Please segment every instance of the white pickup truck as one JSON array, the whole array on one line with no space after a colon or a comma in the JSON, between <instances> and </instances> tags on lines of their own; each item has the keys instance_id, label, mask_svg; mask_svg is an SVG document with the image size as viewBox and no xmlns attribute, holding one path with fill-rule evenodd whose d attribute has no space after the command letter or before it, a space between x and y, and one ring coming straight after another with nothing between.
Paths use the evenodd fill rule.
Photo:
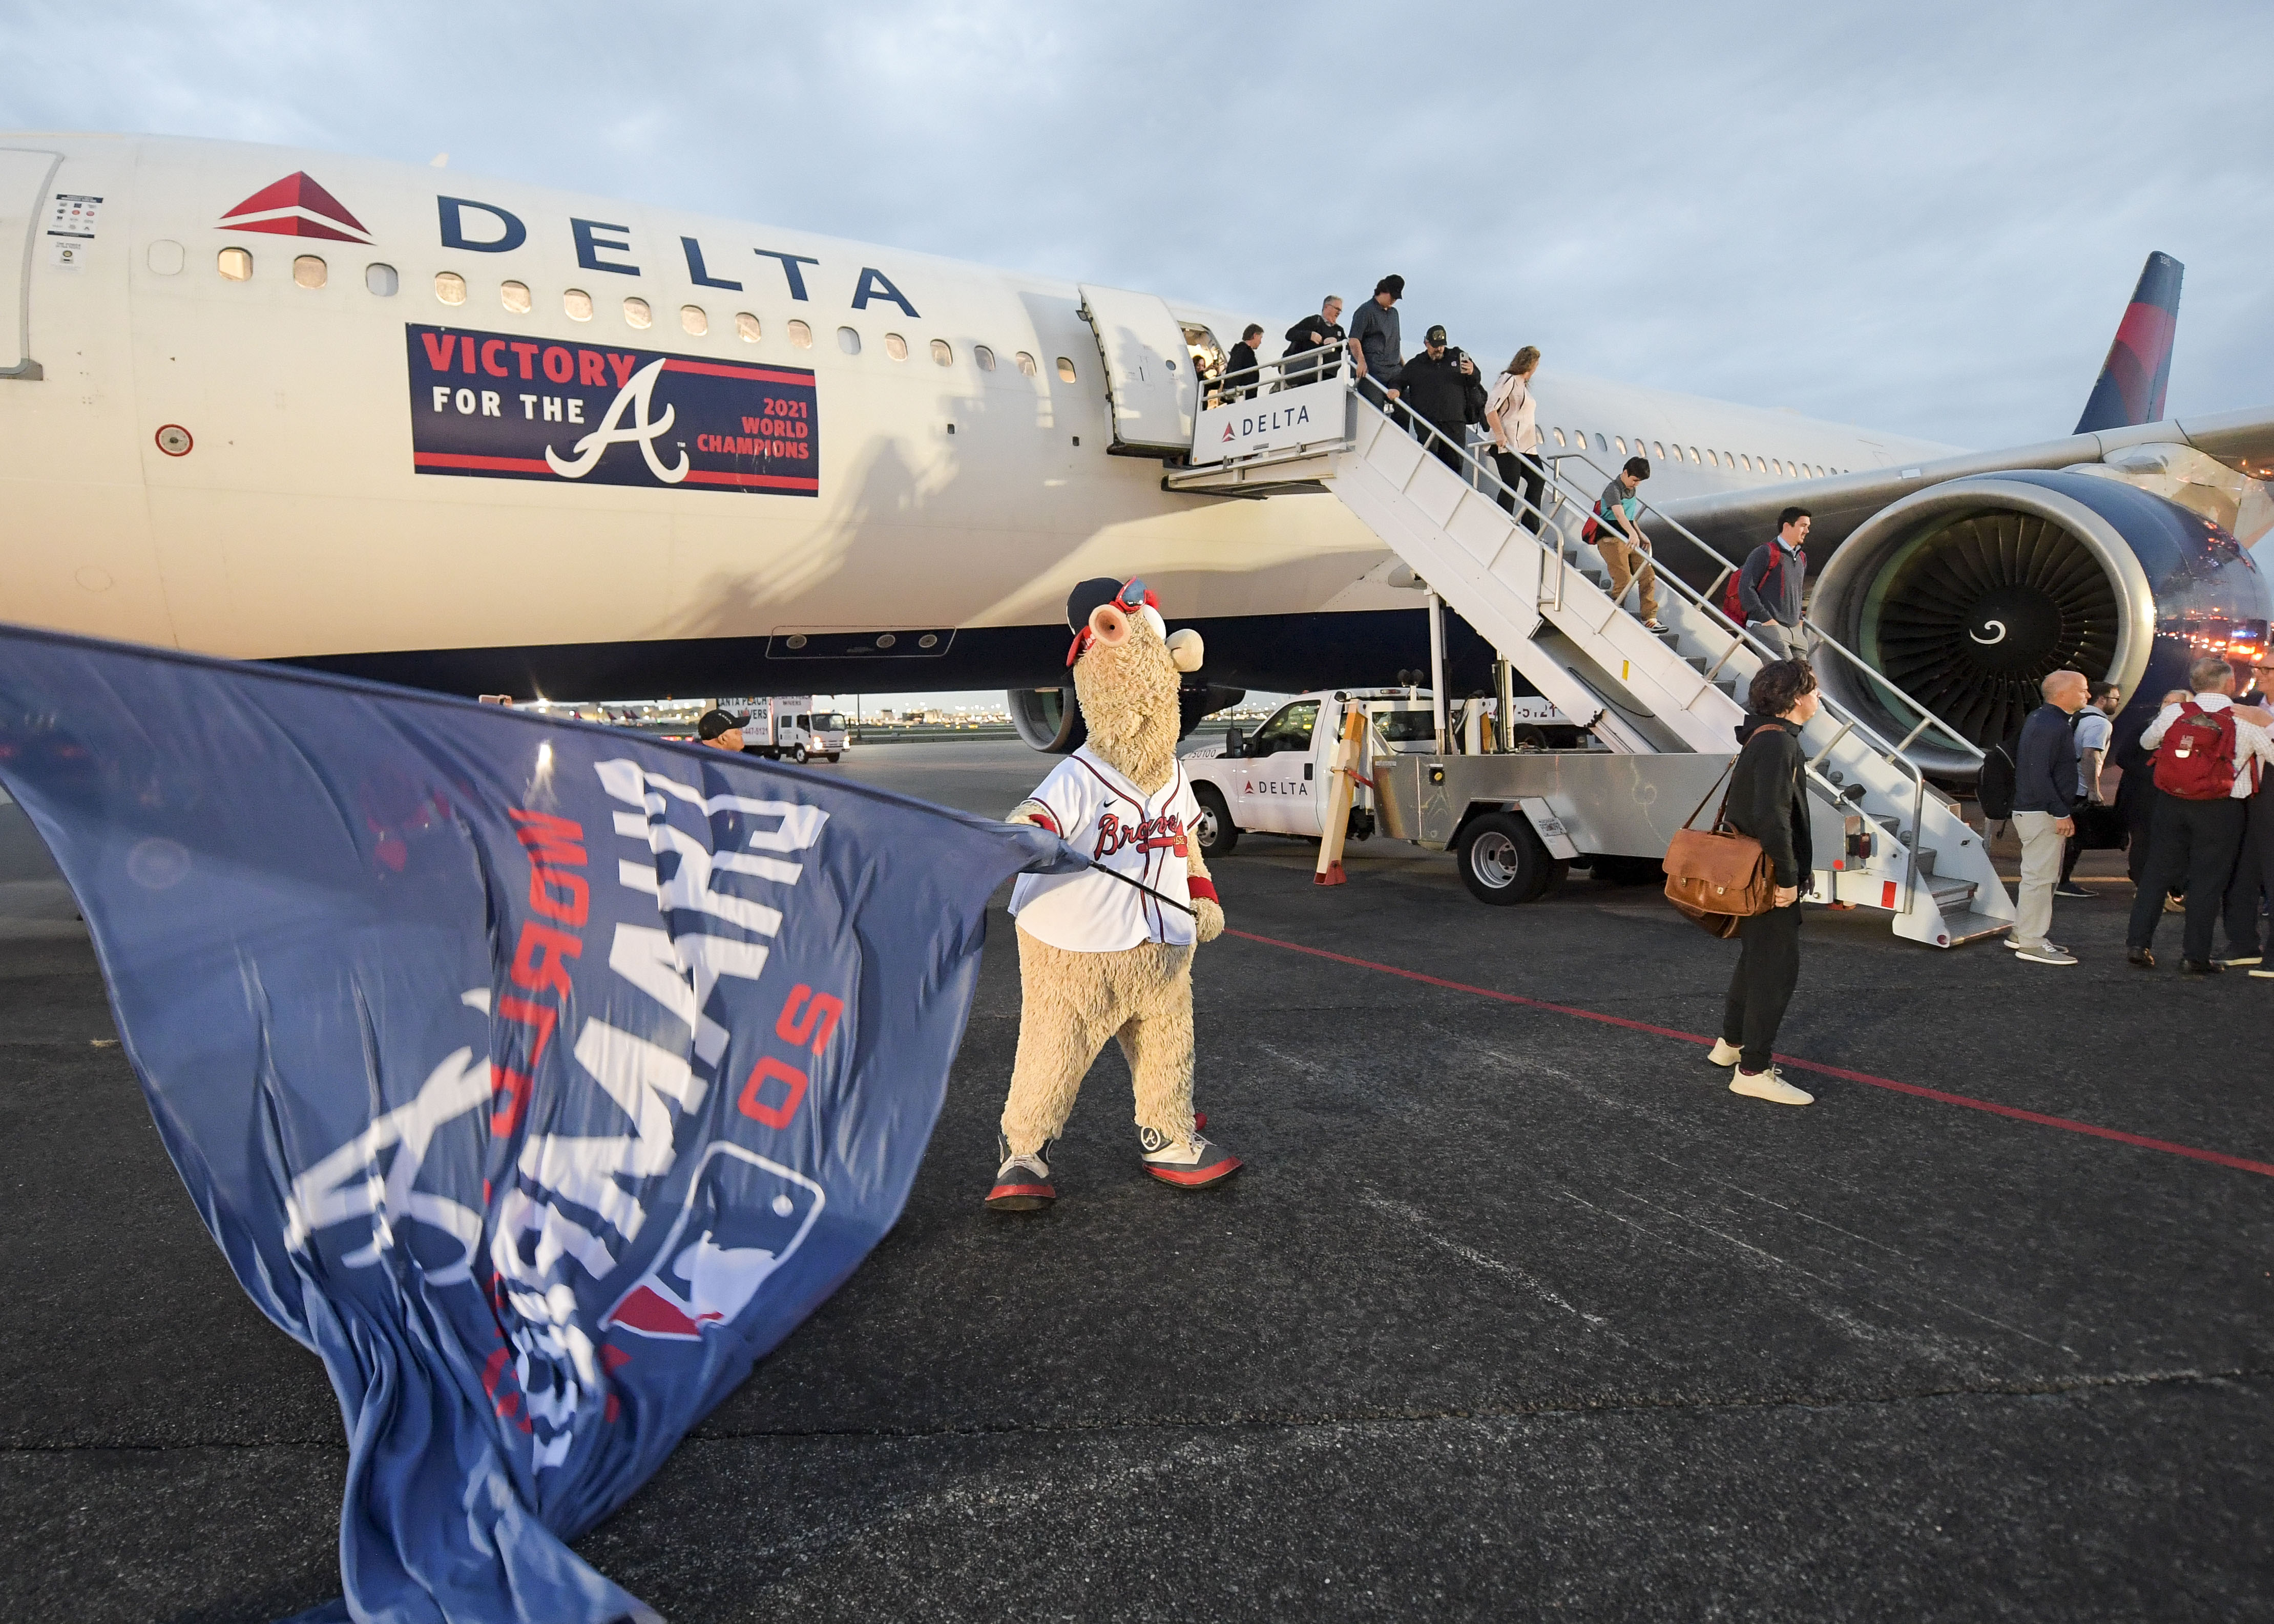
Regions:
<instances>
[{"instance_id":1,"label":"white pickup truck","mask_svg":"<svg viewBox=\"0 0 2274 1624\"><path fill-rule=\"evenodd\" d=\"M1233 849L1243 831L1318 838L1326 801L1327 771L1351 707L1364 709L1372 726L1362 760L1382 753L1430 755L1435 747L1432 701L1427 689L1389 688L1308 692L1289 701L1249 737L1234 727L1222 745L1201 747L1182 758L1201 811L1195 832L1205 857L1211 860ZM1517 697L1510 716L1520 748L1546 748L1577 733L1570 721L1542 698ZM1470 735L1493 702L1455 702L1449 713L1449 729ZM1361 785L1354 799L1349 833L1363 839L1374 829L1374 795Z\"/></svg>"}]
</instances>

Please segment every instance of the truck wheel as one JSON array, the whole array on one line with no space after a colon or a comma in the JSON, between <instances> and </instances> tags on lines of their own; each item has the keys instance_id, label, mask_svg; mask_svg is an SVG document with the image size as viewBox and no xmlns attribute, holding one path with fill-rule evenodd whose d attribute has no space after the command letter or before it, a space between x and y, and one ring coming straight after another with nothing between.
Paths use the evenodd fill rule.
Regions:
<instances>
[{"instance_id":1,"label":"truck wheel","mask_svg":"<svg viewBox=\"0 0 2274 1624\"><path fill-rule=\"evenodd\" d=\"M1487 904L1505 906L1533 901L1559 879L1564 865L1554 861L1525 820L1507 812L1493 812L1474 818L1462 829L1456 848L1461 879L1472 896Z\"/></svg>"},{"instance_id":2,"label":"truck wheel","mask_svg":"<svg viewBox=\"0 0 2274 1624\"><path fill-rule=\"evenodd\" d=\"M803 764L808 759L806 748L802 742L792 747L790 754L794 763Z\"/></svg>"},{"instance_id":3,"label":"truck wheel","mask_svg":"<svg viewBox=\"0 0 2274 1624\"><path fill-rule=\"evenodd\" d=\"M1230 853L1236 847L1240 831L1232 823L1219 792L1213 786L1203 784L1193 786L1200 812L1192 831L1198 843L1203 858L1211 861Z\"/></svg>"},{"instance_id":4,"label":"truck wheel","mask_svg":"<svg viewBox=\"0 0 2274 1624\"><path fill-rule=\"evenodd\" d=\"M831 764L835 764L840 759L840 756L834 752L826 756L824 759Z\"/></svg>"}]
</instances>

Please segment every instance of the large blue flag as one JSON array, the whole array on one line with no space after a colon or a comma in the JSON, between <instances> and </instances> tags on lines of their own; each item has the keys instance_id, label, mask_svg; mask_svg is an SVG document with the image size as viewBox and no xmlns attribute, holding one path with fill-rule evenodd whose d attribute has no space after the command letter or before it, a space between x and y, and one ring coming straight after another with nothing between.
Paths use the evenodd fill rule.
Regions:
<instances>
[{"instance_id":1,"label":"large blue flag","mask_svg":"<svg viewBox=\"0 0 2274 1624\"><path fill-rule=\"evenodd\" d=\"M566 1548L652 1474L681 1435L852 1271L898 1215L935 1120L967 1015L990 892L1010 873L1077 861L1053 838L735 755L373 685L18 630L0 630L0 777L43 833L87 915L124 1041L171 1156L240 1282L269 1317L322 1357L339 1395L351 1449L340 1544L345 1597L309 1617L578 1624L654 1615Z\"/></svg>"}]
</instances>

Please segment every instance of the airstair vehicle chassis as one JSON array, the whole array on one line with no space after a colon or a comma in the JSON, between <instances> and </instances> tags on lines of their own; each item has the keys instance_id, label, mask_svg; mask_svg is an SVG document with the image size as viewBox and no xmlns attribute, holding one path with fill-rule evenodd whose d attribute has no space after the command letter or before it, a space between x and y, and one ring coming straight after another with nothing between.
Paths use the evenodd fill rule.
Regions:
<instances>
[{"instance_id":1,"label":"airstair vehicle chassis","mask_svg":"<svg viewBox=\"0 0 2274 1624\"><path fill-rule=\"evenodd\" d=\"M1472 756L1444 752L1442 670L1433 671L1441 754L1373 758L1385 777L1376 801L1383 831L1441 849L1456 840L1465 822L1494 810L1518 817L1558 861L1594 853L1662 858L1673 833L1729 760L1751 675L1773 655L1724 614L1715 601L1736 566L1662 512L1653 515L1723 570L1702 592L1668 571L1659 574L1661 626L1653 628L1609 590L1608 571L1579 537L1593 496L1572 487L1555 457L1539 508L1506 486L1478 453L1360 395L1346 378L1314 383L1298 372L1276 388L1264 380L1247 398L1205 403L1196 420L1189 463L1163 477L1165 489L1221 498L1331 492L1405 564L1427 594L1436 654L1438 599L1450 605L1542 695L1594 734L1600 750ZM1818 627L1807 625L1814 661L1847 660L1893 712L1918 718L1906 738L1892 742L1827 696L1803 734L1816 852L1815 899L1886 912L1900 936L1948 947L2010 929L2015 911L1980 836L1908 752L1920 740L1980 759L1973 742L1886 680ZM1611 476L1580 453L1581 467L1607 482Z\"/></svg>"}]
</instances>

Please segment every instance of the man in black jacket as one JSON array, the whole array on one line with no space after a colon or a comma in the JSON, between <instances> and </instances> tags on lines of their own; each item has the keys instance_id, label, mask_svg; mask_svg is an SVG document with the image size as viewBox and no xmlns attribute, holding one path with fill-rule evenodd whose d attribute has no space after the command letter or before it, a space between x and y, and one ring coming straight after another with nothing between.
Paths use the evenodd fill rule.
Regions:
<instances>
[{"instance_id":1,"label":"man in black jacket","mask_svg":"<svg viewBox=\"0 0 2274 1624\"><path fill-rule=\"evenodd\" d=\"M2014 938L2022 961L2056 966L2074 965L2077 959L2047 939L2066 839L2074 833L2074 814L2079 780L2079 756L2070 718L2082 707L2090 693L2090 681L2082 673L2065 669L2047 674L2040 685L2044 703L2030 712L2022 728L2016 759L2014 825L2022 848Z\"/></svg>"},{"instance_id":2,"label":"man in black jacket","mask_svg":"<svg viewBox=\"0 0 2274 1624\"><path fill-rule=\"evenodd\" d=\"M1464 471L1458 448L1465 445L1467 425L1481 417L1486 393L1472 359L1464 352L1448 348L1445 328L1434 325L1425 335L1425 353L1406 363L1390 395L1438 431L1439 440L1417 428L1416 433L1447 466Z\"/></svg>"},{"instance_id":3,"label":"man in black jacket","mask_svg":"<svg viewBox=\"0 0 2274 1624\"><path fill-rule=\"evenodd\" d=\"M1261 357L1256 345L1265 331L1260 323L1250 323L1231 350L1223 378L1224 389L1223 399L1227 402L1253 398L1257 392Z\"/></svg>"},{"instance_id":4,"label":"man in black jacket","mask_svg":"<svg viewBox=\"0 0 2274 1624\"><path fill-rule=\"evenodd\" d=\"M1333 356L1347 340L1339 319L1344 301L1337 296L1329 296L1322 303L1320 313L1297 322L1286 331L1282 368L1287 387L1292 388L1338 377L1341 365Z\"/></svg>"},{"instance_id":5,"label":"man in black jacket","mask_svg":"<svg viewBox=\"0 0 2274 1624\"><path fill-rule=\"evenodd\" d=\"M1813 861L1801 733L1820 703L1815 674L1803 660L1766 663L1754 675L1748 694L1749 714L1737 731L1742 750L1732 771L1725 813L1727 826L1758 841L1773 869L1773 906L1739 923L1742 953L1728 996L1721 1034L1707 1057L1715 1065L1736 1067L1730 1090L1743 1095L1791 1106L1812 1104L1812 1095L1786 1082L1773 1064L1776 1034L1798 979L1801 895L1811 886Z\"/></svg>"}]
</instances>

